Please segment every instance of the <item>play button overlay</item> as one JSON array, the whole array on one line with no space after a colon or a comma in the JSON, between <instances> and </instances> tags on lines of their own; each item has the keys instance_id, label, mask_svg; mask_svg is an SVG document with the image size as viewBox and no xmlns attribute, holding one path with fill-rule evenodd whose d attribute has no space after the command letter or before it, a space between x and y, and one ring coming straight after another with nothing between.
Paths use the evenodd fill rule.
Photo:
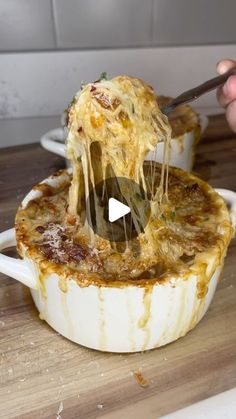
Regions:
<instances>
[{"instance_id":1,"label":"play button overlay","mask_svg":"<svg viewBox=\"0 0 236 419\"><path fill-rule=\"evenodd\" d=\"M143 188L138 183L124 177L112 177L100 182L93 188L90 191L86 206L87 210L86 217L88 222L94 233L107 240L114 242L123 242L135 239L139 234L143 233L150 216L150 204Z\"/></svg>"},{"instance_id":2,"label":"play button overlay","mask_svg":"<svg viewBox=\"0 0 236 419\"><path fill-rule=\"evenodd\" d=\"M109 217L108 217L110 222L112 222L116 221L122 217L130 213L131 211L129 207L121 202L114 198L109 198L108 211Z\"/></svg>"}]
</instances>

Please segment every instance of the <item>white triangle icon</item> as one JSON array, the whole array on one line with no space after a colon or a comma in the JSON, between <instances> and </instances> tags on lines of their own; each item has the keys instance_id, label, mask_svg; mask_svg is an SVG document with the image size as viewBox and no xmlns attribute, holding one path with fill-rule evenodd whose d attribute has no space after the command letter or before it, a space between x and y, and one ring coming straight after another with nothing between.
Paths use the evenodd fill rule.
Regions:
<instances>
[{"instance_id":1,"label":"white triangle icon","mask_svg":"<svg viewBox=\"0 0 236 419\"><path fill-rule=\"evenodd\" d=\"M109 198L108 205L108 217L110 222L113 222L126 215L131 212L130 208L126 205L114 198Z\"/></svg>"}]
</instances>

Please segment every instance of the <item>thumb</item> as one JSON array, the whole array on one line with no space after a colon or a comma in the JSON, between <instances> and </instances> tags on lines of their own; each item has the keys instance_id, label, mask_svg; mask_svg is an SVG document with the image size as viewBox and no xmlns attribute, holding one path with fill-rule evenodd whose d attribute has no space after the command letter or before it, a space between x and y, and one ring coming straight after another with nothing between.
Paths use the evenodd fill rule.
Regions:
<instances>
[{"instance_id":1,"label":"thumb","mask_svg":"<svg viewBox=\"0 0 236 419\"><path fill-rule=\"evenodd\" d=\"M226 59L219 61L217 64L217 71L219 74L223 74L224 73L230 69L236 66L236 62L235 60Z\"/></svg>"}]
</instances>

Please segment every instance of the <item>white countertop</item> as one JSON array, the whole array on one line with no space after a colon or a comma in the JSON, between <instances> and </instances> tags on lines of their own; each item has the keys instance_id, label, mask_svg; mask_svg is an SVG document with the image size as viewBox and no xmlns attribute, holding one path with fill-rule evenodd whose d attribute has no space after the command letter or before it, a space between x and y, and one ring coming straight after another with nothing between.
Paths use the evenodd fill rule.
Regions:
<instances>
[{"instance_id":1,"label":"white countertop","mask_svg":"<svg viewBox=\"0 0 236 419\"><path fill-rule=\"evenodd\" d=\"M185 408L170 414L162 417L161 419L236 419L236 388L227 391L189 406Z\"/></svg>"}]
</instances>

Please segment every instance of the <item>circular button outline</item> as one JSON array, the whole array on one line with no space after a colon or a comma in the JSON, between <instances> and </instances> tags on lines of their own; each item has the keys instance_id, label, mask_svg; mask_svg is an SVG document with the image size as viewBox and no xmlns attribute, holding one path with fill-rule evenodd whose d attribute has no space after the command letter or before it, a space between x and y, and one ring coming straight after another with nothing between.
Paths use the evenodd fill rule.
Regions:
<instances>
[{"instance_id":1,"label":"circular button outline","mask_svg":"<svg viewBox=\"0 0 236 419\"><path fill-rule=\"evenodd\" d=\"M86 206L88 212L86 215L87 220L94 233L106 240L119 243L129 241L135 239L139 234L144 232L145 227L149 220L151 210L150 203L142 186L133 180L125 177L117 177L110 177L96 184L94 188L91 188L87 199ZM120 217L116 221L112 222L109 221L109 198L113 198L122 203L130 208L130 213ZM95 208L95 201L96 203L96 211Z\"/></svg>"}]
</instances>

